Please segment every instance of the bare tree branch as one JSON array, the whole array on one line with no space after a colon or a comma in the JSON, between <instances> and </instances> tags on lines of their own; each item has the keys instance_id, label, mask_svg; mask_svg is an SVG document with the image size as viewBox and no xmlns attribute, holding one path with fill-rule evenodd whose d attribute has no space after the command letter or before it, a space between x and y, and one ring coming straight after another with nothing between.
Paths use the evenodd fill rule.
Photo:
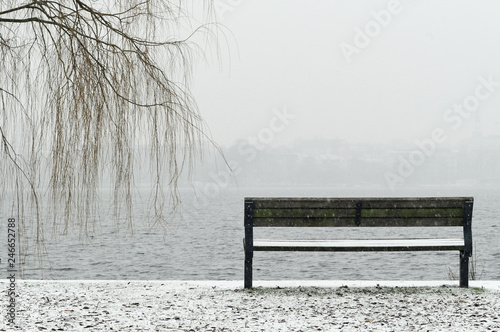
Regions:
<instances>
[{"instance_id":1,"label":"bare tree branch","mask_svg":"<svg viewBox=\"0 0 500 332\"><path fill-rule=\"evenodd\" d=\"M20 211L26 200L38 212L32 218L37 227L24 227L35 230L35 243L43 243L43 227L50 218L53 230L67 231L75 225L84 235L91 231L99 206L99 188L107 183L113 190L114 221L124 218L132 223L131 208L134 203L133 184L136 180L134 169L137 165L148 167L150 176L152 222L160 225L175 211L179 203L178 180L183 169L191 169L199 144L209 138L188 86L188 78L196 44L192 41L195 37L212 38L210 31L218 27L209 24L187 29L194 21L184 9L184 0L118 0L86 1L76 0L19 2L4 0L0 12L0 131L3 157L0 163L0 172L8 180L0 204L8 202L8 190L19 198L11 211ZM147 156L142 151L143 145L149 148Z\"/></svg>"}]
</instances>

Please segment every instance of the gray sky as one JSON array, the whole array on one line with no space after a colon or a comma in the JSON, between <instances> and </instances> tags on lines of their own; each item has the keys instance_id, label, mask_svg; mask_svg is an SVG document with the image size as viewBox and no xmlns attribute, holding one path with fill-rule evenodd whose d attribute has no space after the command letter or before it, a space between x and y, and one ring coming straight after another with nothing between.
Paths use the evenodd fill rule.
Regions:
<instances>
[{"instance_id":1,"label":"gray sky","mask_svg":"<svg viewBox=\"0 0 500 332\"><path fill-rule=\"evenodd\" d=\"M444 132L448 143L472 135L476 113L480 113L480 126L483 134L500 134L500 1L371 1L215 0L220 20L227 28L228 43L221 39L223 69L215 61L210 65L201 64L197 66L194 77L194 92L204 117L216 141L223 145L232 144L235 140L259 135L270 144L286 144L302 138L338 138L355 142L386 142L393 139L414 141L432 137L432 132L437 128ZM284 120L275 114L287 114Z\"/></svg>"}]
</instances>

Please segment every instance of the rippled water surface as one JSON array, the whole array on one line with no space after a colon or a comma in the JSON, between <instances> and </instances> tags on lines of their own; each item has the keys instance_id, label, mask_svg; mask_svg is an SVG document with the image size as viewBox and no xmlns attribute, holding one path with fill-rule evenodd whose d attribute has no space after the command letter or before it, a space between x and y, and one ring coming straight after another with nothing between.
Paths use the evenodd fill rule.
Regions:
<instances>
[{"instance_id":1,"label":"rippled water surface","mask_svg":"<svg viewBox=\"0 0 500 332\"><path fill-rule=\"evenodd\" d=\"M198 192L196 201L192 191L186 190L183 196L184 207L183 219L171 222L165 232L160 229L150 229L144 215L144 205L134 206L135 227L133 236L124 226L120 232L112 224L104 220L95 235L84 244L75 236L67 235L51 239L48 244L49 262L45 267L42 275L32 256L24 267L24 278L31 279L223 279L233 280L243 279L243 199L247 196L345 197L380 196L474 196L473 234L477 275L481 279L500 279L500 189L440 188L422 188L395 192L379 189L353 188L320 189L316 188L276 188L272 189L221 189L210 193ZM441 280L450 278L450 274L458 274L459 252L353 253L288 253L256 252L254 259L254 279L378 279L382 280L399 279L416 280L420 279ZM301 229L287 234L293 237L362 237L373 229L337 229L317 230ZM282 234L269 234L270 229L256 229L256 237L278 237ZM393 230L378 229L379 235L392 234ZM409 229L401 229L396 232L405 232Z\"/></svg>"}]
</instances>

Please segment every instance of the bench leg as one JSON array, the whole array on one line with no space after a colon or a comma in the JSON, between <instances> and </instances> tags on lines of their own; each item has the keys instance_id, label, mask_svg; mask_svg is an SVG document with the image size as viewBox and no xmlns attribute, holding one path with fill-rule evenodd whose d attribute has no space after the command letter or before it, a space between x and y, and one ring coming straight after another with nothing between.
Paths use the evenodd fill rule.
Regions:
<instances>
[{"instance_id":1,"label":"bench leg","mask_svg":"<svg viewBox=\"0 0 500 332\"><path fill-rule=\"evenodd\" d=\"M253 260L251 254L246 254L245 257L244 276L244 288L252 288L252 266Z\"/></svg>"},{"instance_id":2,"label":"bench leg","mask_svg":"<svg viewBox=\"0 0 500 332\"><path fill-rule=\"evenodd\" d=\"M468 255L466 255L464 251L460 251L460 287L468 288L469 274L469 259Z\"/></svg>"}]
</instances>

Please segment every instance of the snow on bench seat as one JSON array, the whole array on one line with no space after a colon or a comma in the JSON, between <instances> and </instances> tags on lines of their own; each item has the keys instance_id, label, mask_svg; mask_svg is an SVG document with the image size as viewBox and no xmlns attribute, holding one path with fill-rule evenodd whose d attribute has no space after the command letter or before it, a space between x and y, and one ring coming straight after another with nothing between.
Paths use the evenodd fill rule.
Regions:
<instances>
[{"instance_id":1,"label":"snow on bench seat","mask_svg":"<svg viewBox=\"0 0 500 332\"><path fill-rule=\"evenodd\" d=\"M331 240L281 240L259 239L254 239L253 247L254 251L340 251L338 252L347 251L451 251L464 249L464 238L453 238L433 239L427 238L425 239L353 239Z\"/></svg>"}]
</instances>

